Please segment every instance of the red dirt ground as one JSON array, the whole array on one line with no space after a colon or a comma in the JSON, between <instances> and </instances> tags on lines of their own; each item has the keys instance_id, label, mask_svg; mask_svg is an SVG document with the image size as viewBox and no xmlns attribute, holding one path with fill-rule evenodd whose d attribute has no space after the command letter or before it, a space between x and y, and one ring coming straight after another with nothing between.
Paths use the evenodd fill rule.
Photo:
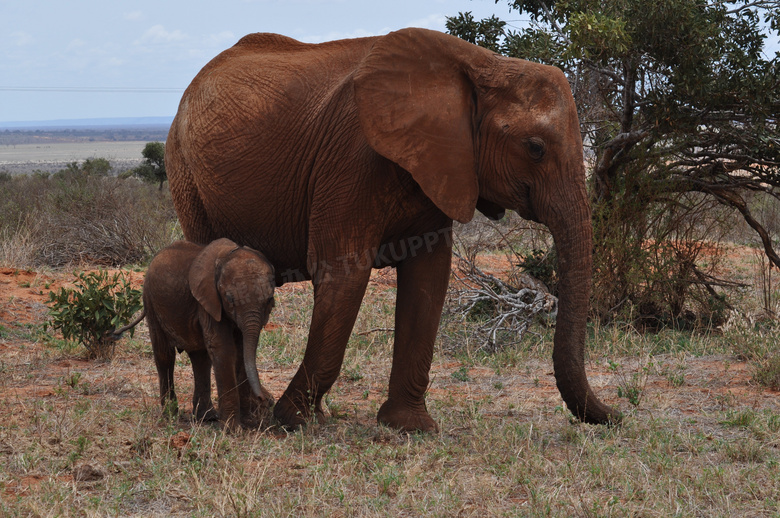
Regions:
<instances>
[{"instance_id":1,"label":"red dirt ground","mask_svg":"<svg viewBox=\"0 0 780 518\"><path fill-rule=\"evenodd\" d=\"M731 357L720 356L699 358L675 355L653 358L653 368L648 369L642 409L649 412L659 411L694 415L721 407L778 408L778 393L756 385L752 380L752 367ZM453 380L452 373L462 368L460 362L444 357L434 363L429 397L443 400L462 395L467 399L491 396L499 401L517 402L518 412L561 405L552 373L551 362L539 361L521 368L508 368L499 376L489 367L475 367L467 370L472 383L464 384ZM57 381L74 371L89 371L91 383L140 383L147 386L151 398L157 389L153 369L137 369L133 364L139 359L112 366L69 357L54 360L26 382L0 383L0 398L43 398L53 395ZM70 284L74 276L68 271L48 273L2 268L0 272L0 325L41 323L46 319L48 292ZM626 411L627 402L616 397L616 387L642 368L635 360L621 360L626 373L620 378L604 363L589 362L589 379L597 393L609 403L619 405ZM41 343L27 343L21 348L18 339L8 339L0 335L0 360L10 367L22 360L17 355L29 356L31 348L42 348ZM273 368L262 375L263 382L273 394L280 395L296 370L292 368ZM373 273L371 283L374 289L395 287L395 270L387 269ZM338 395L338 401L366 405L365 397L358 390L352 395L349 383L344 383ZM507 268L508 261L495 257L480 265L488 272L499 273ZM684 382L682 386L673 386L666 374L684 362ZM133 284L140 287L143 281L143 273L131 273ZM284 327L287 323L276 320L273 313L268 328ZM295 285L285 285L280 290L302 289ZM386 373L382 373L377 383L384 383ZM504 388L495 390L497 379ZM118 379L118 374L128 379Z\"/></svg>"}]
</instances>

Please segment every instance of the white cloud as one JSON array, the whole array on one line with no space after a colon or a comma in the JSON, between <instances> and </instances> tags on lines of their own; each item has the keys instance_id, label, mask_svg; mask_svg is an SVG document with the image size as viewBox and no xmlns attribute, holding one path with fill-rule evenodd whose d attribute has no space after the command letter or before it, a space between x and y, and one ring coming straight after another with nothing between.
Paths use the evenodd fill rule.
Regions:
<instances>
[{"instance_id":1,"label":"white cloud","mask_svg":"<svg viewBox=\"0 0 780 518\"><path fill-rule=\"evenodd\" d=\"M142 35L140 39L135 42L137 44L155 44L176 42L185 40L188 37L180 30L169 31L162 25L158 24L150 28Z\"/></svg>"},{"instance_id":2,"label":"white cloud","mask_svg":"<svg viewBox=\"0 0 780 518\"><path fill-rule=\"evenodd\" d=\"M443 27L445 27L446 15L438 13L436 14L431 14L424 18L419 18L411 20L408 24L409 27L415 27L431 29L442 30Z\"/></svg>"},{"instance_id":3,"label":"white cloud","mask_svg":"<svg viewBox=\"0 0 780 518\"><path fill-rule=\"evenodd\" d=\"M86 46L86 42L83 40L79 38L74 38L76 39L71 40L67 46L66 48L69 52L70 51L83 48Z\"/></svg>"},{"instance_id":4,"label":"white cloud","mask_svg":"<svg viewBox=\"0 0 780 518\"><path fill-rule=\"evenodd\" d=\"M142 11L133 11L131 12L127 12L123 13L123 18L128 21L140 21L144 19L145 18Z\"/></svg>"},{"instance_id":5,"label":"white cloud","mask_svg":"<svg viewBox=\"0 0 780 518\"><path fill-rule=\"evenodd\" d=\"M17 31L9 34L9 36L13 45L21 47L26 46L32 44L35 40L32 35L26 32L22 31Z\"/></svg>"}]
</instances>

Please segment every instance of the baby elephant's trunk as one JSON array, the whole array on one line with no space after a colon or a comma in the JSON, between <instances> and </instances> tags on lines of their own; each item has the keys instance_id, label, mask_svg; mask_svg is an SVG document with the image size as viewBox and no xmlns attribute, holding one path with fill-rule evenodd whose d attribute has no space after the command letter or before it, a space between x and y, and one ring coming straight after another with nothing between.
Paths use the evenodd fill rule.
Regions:
<instances>
[{"instance_id":1,"label":"baby elephant's trunk","mask_svg":"<svg viewBox=\"0 0 780 518\"><path fill-rule=\"evenodd\" d=\"M259 332L244 333L243 348L244 364L248 381L255 396L259 398L262 397L261 385L257 371L256 362L256 353L259 336Z\"/></svg>"}]
</instances>

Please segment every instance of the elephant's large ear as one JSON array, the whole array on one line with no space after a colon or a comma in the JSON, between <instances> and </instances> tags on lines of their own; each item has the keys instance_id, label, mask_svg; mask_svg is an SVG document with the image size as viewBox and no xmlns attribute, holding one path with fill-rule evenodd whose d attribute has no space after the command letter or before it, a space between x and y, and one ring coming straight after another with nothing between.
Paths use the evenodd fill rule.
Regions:
<instances>
[{"instance_id":1,"label":"elephant's large ear","mask_svg":"<svg viewBox=\"0 0 780 518\"><path fill-rule=\"evenodd\" d=\"M354 74L354 90L360 123L368 141L374 150L409 171L426 195L448 216L461 222L468 222L473 216L479 192L477 175L475 87L467 72L470 60L484 61L491 53L455 37L423 29L406 29L378 38L369 53Z\"/></svg>"},{"instance_id":2,"label":"elephant's large ear","mask_svg":"<svg viewBox=\"0 0 780 518\"><path fill-rule=\"evenodd\" d=\"M198 302L215 321L220 321L222 313L222 303L217 288L217 265L220 259L238 247L232 240L221 238L211 243L200 252L191 265L189 272L189 284L191 292Z\"/></svg>"}]
</instances>

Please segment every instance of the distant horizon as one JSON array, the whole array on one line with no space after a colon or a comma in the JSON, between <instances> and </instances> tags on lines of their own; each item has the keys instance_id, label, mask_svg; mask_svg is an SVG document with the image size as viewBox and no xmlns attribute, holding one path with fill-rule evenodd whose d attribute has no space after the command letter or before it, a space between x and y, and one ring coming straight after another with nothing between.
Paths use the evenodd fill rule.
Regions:
<instances>
[{"instance_id":1,"label":"distant horizon","mask_svg":"<svg viewBox=\"0 0 780 518\"><path fill-rule=\"evenodd\" d=\"M158 126L169 125L172 123L174 116L114 117L78 118L19 121L0 121L0 130L15 130L60 129L103 128L133 126Z\"/></svg>"},{"instance_id":2,"label":"distant horizon","mask_svg":"<svg viewBox=\"0 0 780 518\"><path fill-rule=\"evenodd\" d=\"M294 2L227 0L218 4L196 4L180 1L89 2L78 0L73 2L20 2L4 2L0 25L0 92L3 98L0 109L0 126L7 127L10 122L44 122L90 118L175 114L183 92L200 70L219 53L232 46L244 35L257 32L279 33L307 43L317 43L339 39L381 35L405 27L418 27L446 31L446 17L469 11L477 20L496 15L511 20L509 5L497 5L491 0L397 0L393 2L298 0Z\"/></svg>"}]
</instances>

